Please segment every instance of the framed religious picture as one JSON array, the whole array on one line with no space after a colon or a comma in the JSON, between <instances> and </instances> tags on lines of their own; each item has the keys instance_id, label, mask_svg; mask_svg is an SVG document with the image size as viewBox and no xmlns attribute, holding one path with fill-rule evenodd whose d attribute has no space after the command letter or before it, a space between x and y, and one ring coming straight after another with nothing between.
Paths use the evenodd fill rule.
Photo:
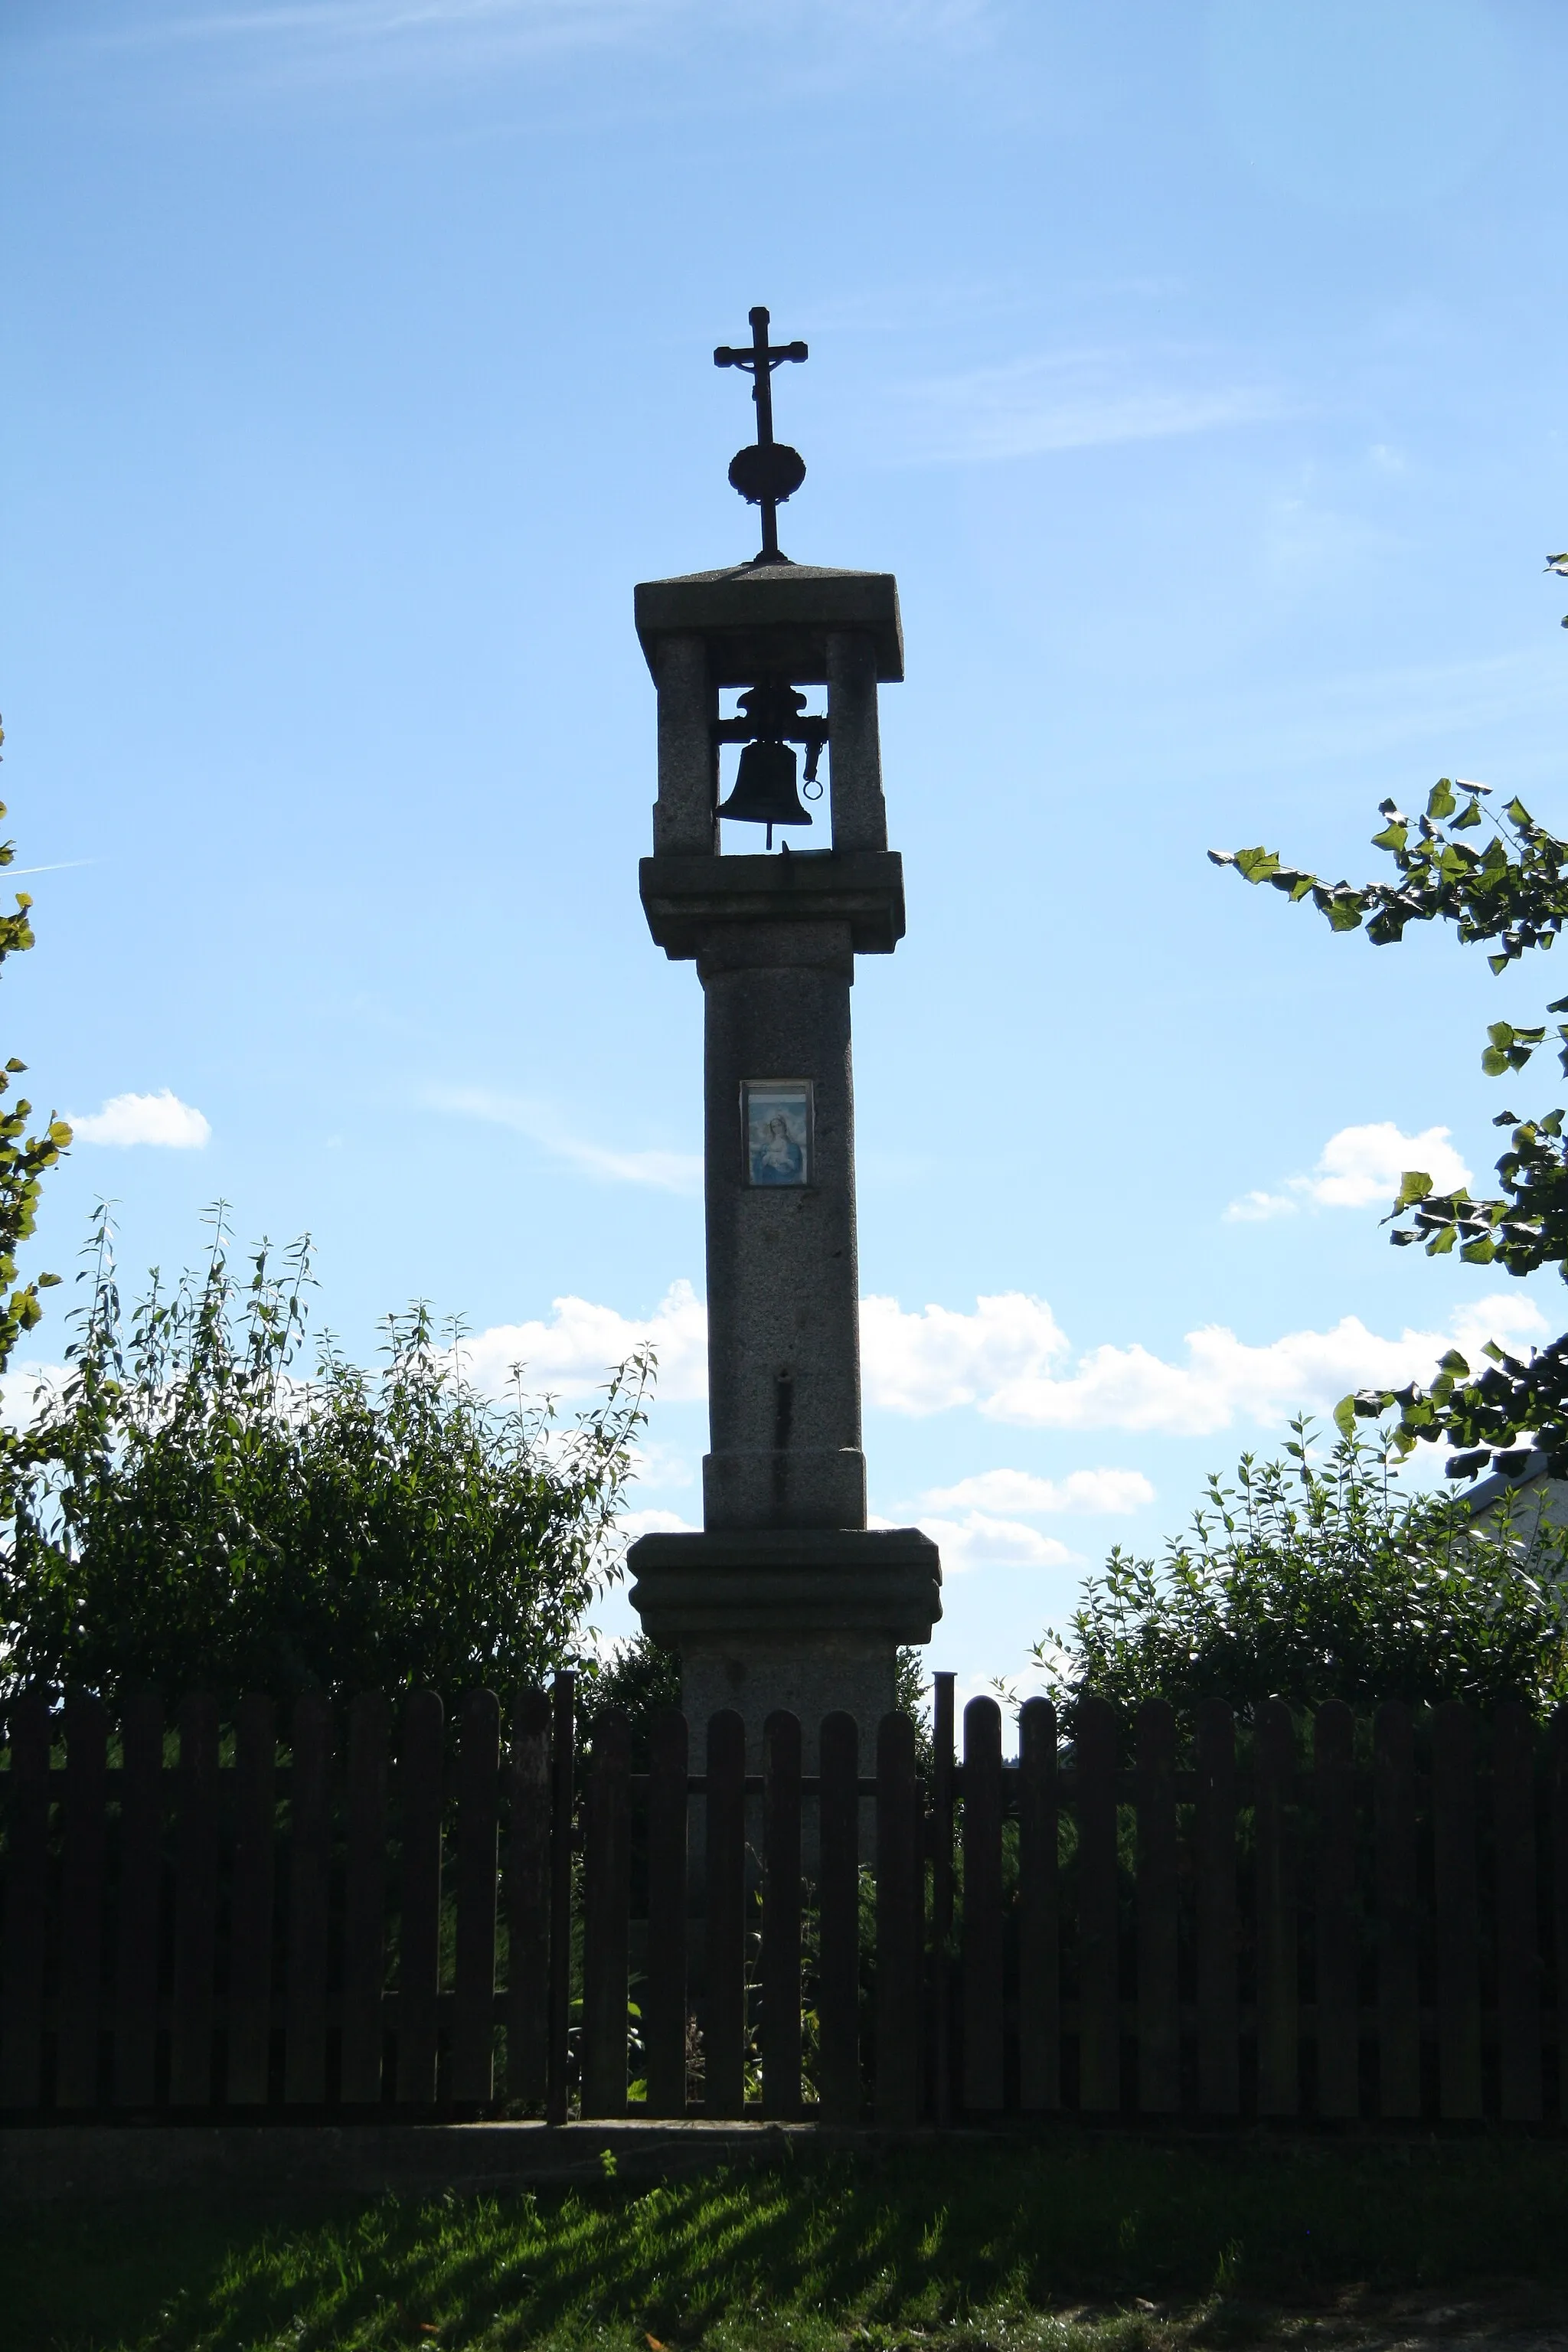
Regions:
<instances>
[{"instance_id":1,"label":"framed religious picture","mask_svg":"<svg viewBox=\"0 0 1568 2352\"><path fill-rule=\"evenodd\" d=\"M809 1080L752 1080L742 1081L741 1107L745 1181L752 1187L805 1187L813 1182L814 1131L813 1083Z\"/></svg>"}]
</instances>

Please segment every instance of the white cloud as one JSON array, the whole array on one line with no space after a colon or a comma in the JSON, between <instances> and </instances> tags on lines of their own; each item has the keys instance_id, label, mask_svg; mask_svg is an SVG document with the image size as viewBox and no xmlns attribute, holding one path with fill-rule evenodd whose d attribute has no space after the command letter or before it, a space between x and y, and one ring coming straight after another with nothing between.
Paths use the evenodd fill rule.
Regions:
<instances>
[{"instance_id":1,"label":"white cloud","mask_svg":"<svg viewBox=\"0 0 1568 2352\"><path fill-rule=\"evenodd\" d=\"M1179 436L1279 417L1286 412L1278 395L1254 384L1150 382L1151 362L1121 351L1086 351L1027 357L912 385L903 396L904 429L895 446L900 455L928 462L999 461L1080 447ZM1191 357L1165 355L1154 363L1164 375L1193 373Z\"/></svg>"},{"instance_id":2,"label":"white cloud","mask_svg":"<svg viewBox=\"0 0 1568 2352\"><path fill-rule=\"evenodd\" d=\"M1537 1307L1517 1293L1496 1293L1455 1314L1449 1330L1407 1330L1384 1338L1349 1316L1326 1331L1300 1330L1260 1345L1245 1342L1225 1326L1209 1326L1186 1334L1184 1360L1167 1361L1139 1343L1094 1347L1076 1358L1046 1303L1016 1294L980 1299L970 1316L934 1307L909 1315L886 1297L862 1302L867 1397L884 1409L919 1416L969 1403L988 1418L1022 1426L1065 1429L1115 1428L1205 1435L1245 1418L1261 1425L1278 1423L1298 1407L1323 1412L1352 1389L1426 1377L1447 1347L1456 1343L1473 1360L1488 1337L1517 1341L1544 1336L1547 1327Z\"/></svg>"},{"instance_id":3,"label":"white cloud","mask_svg":"<svg viewBox=\"0 0 1568 2352\"><path fill-rule=\"evenodd\" d=\"M1400 1177L1407 1170L1425 1170L1439 1192L1468 1185L1471 1172L1448 1141L1449 1129L1436 1126L1406 1137L1391 1120L1342 1129L1326 1144L1312 1178L1305 1181L1311 1198L1324 1206L1362 1207L1387 1202L1397 1193Z\"/></svg>"},{"instance_id":4,"label":"white cloud","mask_svg":"<svg viewBox=\"0 0 1568 2352\"><path fill-rule=\"evenodd\" d=\"M200 1110L183 1102L167 1087L156 1094L124 1093L108 1099L98 1113L69 1118L76 1139L91 1144L123 1147L142 1144L173 1149L201 1149L211 1138L210 1123Z\"/></svg>"},{"instance_id":5,"label":"white cloud","mask_svg":"<svg viewBox=\"0 0 1568 2352\"><path fill-rule=\"evenodd\" d=\"M1034 1427L1079 1428L1112 1426L1184 1435L1208 1434L1245 1417L1260 1425L1277 1423L1299 1408L1323 1413L1349 1391L1366 1386L1396 1386L1429 1375L1442 1353L1456 1341L1473 1362L1487 1337L1523 1339L1546 1334L1545 1320L1529 1299L1499 1293L1454 1316L1449 1331L1406 1329L1396 1338L1379 1336L1355 1317L1344 1317L1328 1331L1300 1330L1261 1345L1247 1344L1224 1326L1208 1326L1185 1336L1186 1360L1169 1363L1141 1346L1093 1348L1061 1375L1044 1373L1002 1381L980 1404L987 1417Z\"/></svg>"},{"instance_id":6,"label":"white cloud","mask_svg":"<svg viewBox=\"0 0 1568 2352\"><path fill-rule=\"evenodd\" d=\"M1298 1213L1299 1202L1288 1195L1272 1194L1260 1190L1253 1190L1230 1202L1224 1213L1226 1220L1233 1222L1261 1222Z\"/></svg>"},{"instance_id":7,"label":"white cloud","mask_svg":"<svg viewBox=\"0 0 1568 2352\"><path fill-rule=\"evenodd\" d=\"M662 1532L695 1532L692 1523L681 1517L679 1514L663 1508L646 1508L624 1513L616 1521L617 1538L628 1546L645 1534Z\"/></svg>"},{"instance_id":8,"label":"white cloud","mask_svg":"<svg viewBox=\"0 0 1568 2352\"><path fill-rule=\"evenodd\" d=\"M861 1339L864 1386L868 1402L886 1410L917 1416L980 1401L1003 1381L1023 1380L1037 1374L1066 1352L1068 1344L1046 1302L1016 1292L980 1298L970 1314L931 1305L918 1312L903 1313L896 1299L873 1296L861 1300Z\"/></svg>"},{"instance_id":9,"label":"white cloud","mask_svg":"<svg viewBox=\"0 0 1568 2352\"><path fill-rule=\"evenodd\" d=\"M984 1566L1055 1567L1080 1565L1081 1558L1058 1540L1023 1523L972 1510L960 1518L922 1514L917 1524L939 1544L944 1573L963 1573Z\"/></svg>"},{"instance_id":10,"label":"white cloud","mask_svg":"<svg viewBox=\"0 0 1568 2352\"><path fill-rule=\"evenodd\" d=\"M1449 1141L1450 1129L1436 1126L1408 1136L1391 1120L1346 1127L1328 1140L1310 1176L1292 1176L1283 1195L1255 1190L1232 1202L1224 1213L1230 1222L1253 1222L1292 1213L1304 1202L1325 1207L1363 1208L1373 1205L1391 1206L1405 1171L1423 1170L1440 1193L1469 1185L1470 1171Z\"/></svg>"},{"instance_id":11,"label":"white cloud","mask_svg":"<svg viewBox=\"0 0 1568 2352\"><path fill-rule=\"evenodd\" d=\"M999 1467L964 1479L953 1486L930 1490L922 1499L932 1509L966 1509L1032 1517L1068 1513L1092 1515L1128 1514L1155 1500L1155 1490L1145 1476L1136 1470L1106 1468L1074 1471L1059 1484L1023 1471Z\"/></svg>"},{"instance_id":12,"label":"white cloud","mask_svg":"<svg viewBox=\"0 0 1568 2352\"><path fill-rule=\"evenodd\" d=\"M1517 1346L1544 1338L1549 1326L1531 1297L1513 1291L1489 1294L1454 1314L1447 1328L1381 1335L1349 1315L1326 1330L1301 1329L1259 1344L1244 1341L1224 1325L1188 1332L1181 1357L1167 1360L1140 1343L1101 1345L1076 1354L1045 1302L1016 1293L980 1298L969 1314L935 1306L907 1314L889 1297L862 1300L862 1343L867 1400L872 1406L916 1419L965 1405L995 1422L1032 1428L1131 1430L1202 1436L1242 1422L1276 1426L1297 1408L1324 1413L1348 1391L1426 1378L1447 1348L1457 1344L1474 1364L1489 1338ZM638 1318L573 1296L555 1299L550 1319L493 1327L464 1341L464 1353L480 1385L499 1390L515 1363L523 1363L529 1387L567 1397L590 1395L638 1341L650 1339L659 1353L658 1395L668 1402L700 1402L706 1394L706 1315L689 1281L674 1282L652 1314ZM968 1508L1014 1520L1045 1510L1108 1511L1137 1508L1144 1499L1134 1472L1089 1469L1055 1484L1018 1472L993 1472L928 1497L937 1508Z\"/></svg>"},{"instance_id":13,"label":"white cloud","mask_svg":"<svg viewBox=\"0 0 1568 2352\"><path fill-rule=\"evenodd\" d=\"M606 1181L644 1185L682 1193L700 1191L703 1169L700 1156L652 1149L627 1150L603 1146L574 1135L549 1108L517 1097L481 1088L437 1089L431 1097L437 1108L472 1117L528 1137L557 1159L588 1175Z\"/></svg>"},{"instance_id":14,"label":"white cloud","mask_svg":"<svg viewBox=\"0 0 1568 2352\"><path fill-rule=\"evenodd\" d=\"M569 1397L589 1395L603 1384L607 1369L621 1362L641 1340L652 1340L658 1355L658 1395L667 1402L700 1399L706 1395L706 1315L689 1281L675 1281L651 1316L637 1319L572 1296L553 1299L552 1319L492 1327L464 1340L462 1351L478 1383L494 1391L503 1387L514 1364L523 1364L528 1388Z\"/></svg>"},{"instance_id":15,"label":"white cloud","mask_svg":"<svg viewBox=\"0 0 1568 2352\"><path fill-rule=\"evenodd\" d=\"M178 8L150 21L100 36L106 45L142 47L186 42L267 59L292 72L465 71L592 49L668 57L673 44L694 37L713 40L731 31L732 13L709 0L276 0L276 5ZM879 44L970 41L986 19L989 0L836 0L831 10L818 4L791 13L816 19L816 37L844 33ZM799 25L784 22L774 37L799 50Z\"/></svg>"}]
</instances>

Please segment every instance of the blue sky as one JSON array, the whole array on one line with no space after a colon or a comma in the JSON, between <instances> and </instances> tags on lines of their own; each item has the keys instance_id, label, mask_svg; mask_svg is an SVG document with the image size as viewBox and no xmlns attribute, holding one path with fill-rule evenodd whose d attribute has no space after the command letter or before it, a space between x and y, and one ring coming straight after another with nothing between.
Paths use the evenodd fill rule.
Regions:
<instances>
[{"instance_id":1,"label":"blue sky","mask_svg":"<svg viewBox=\"0 0 1568 2352\"><path fill-rule=\"evenodd\" d=\"M87 1122L49 1192L34 1262L68 1268L96 1193L116 1199L127 1273L195 1255L202 1204L225 1195L240 1236L316 1237L320 1320L368 1351L378 1314L417 1295L466 1317L487 1375L517 1353L569 1397L649 1328L666 1364L637 1507L665 1526L698 1516L700 1402L700 989L649 944L635 889L654 786L652 695L630 623L633 582L743 557L753 524L723 479L751 412L709 355L761 300L813 356L779 383L779 425L811 467L781 535L796 557L898 572L909 680L882 698L890 827L906 862L910 934L895 958L863 961L855 993L868 1443L874 1511L938 1531L950 1571L934 1664L1010 1675L1113 1540L1150 1549L1184 1518L1208 1470L1279 1442L1287 1416L1465 1336L1555 1332L1562 1291L1392 1251L1376 1223L1408 1136L1482 1177L1502 1096L1478 1068L1483 1023L1540 1004L1551 970L1493 980L1442 936L1377 952L1207 865L1205 847L1263 841L1333 875L1369 873L1376 801L1412 802L1441 772L1482 778L1560 824L1568 647L1542 558L1568 537L1559 122L1568 21L1544 0L1128 0L1117 9L961 0L10 0L2 26L5 787L40 945L6 972L6 1033L37 1100ZM1514 1087L1521 1111L1553 1098L1549 1065Z\"/></svg>"}]
</instances>

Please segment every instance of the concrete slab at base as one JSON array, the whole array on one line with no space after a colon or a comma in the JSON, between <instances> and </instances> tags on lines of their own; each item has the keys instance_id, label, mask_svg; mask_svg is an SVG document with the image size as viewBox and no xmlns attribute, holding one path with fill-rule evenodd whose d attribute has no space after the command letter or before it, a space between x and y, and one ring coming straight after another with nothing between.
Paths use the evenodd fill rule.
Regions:
<instances>
[{"instance_id":1,"label":"concrete slab at base","mask_svg":"<svg viewBox=\"0 0 1568 2352\"><path fill-rule=\"evenodd\" d=\"M721 2163L762 2160L791 2143L821 2141L825 2131L817 2126L632 2121L552 2126L538 2121L416 2125L356 2124L19 2126L0 2129L0 2210L69 2199L96 2201L150 2195L267 2200L508 2191L531 2186L604 2180L606 2153L615 2160L615 2178L653 2180Z\"/></svg>"}]
</instances>

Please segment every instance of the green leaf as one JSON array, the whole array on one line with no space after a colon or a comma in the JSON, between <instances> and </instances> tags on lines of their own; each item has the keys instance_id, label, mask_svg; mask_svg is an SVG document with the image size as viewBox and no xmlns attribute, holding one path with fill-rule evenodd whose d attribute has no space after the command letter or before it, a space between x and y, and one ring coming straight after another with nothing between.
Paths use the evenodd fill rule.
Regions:
<instances>
[{"instance_id":1,"label":"green leaf","mask_svg":"<svg viewBox=\"0 0 1568 2352\"><path fill-rule=\"evenodd\" d=\"M1408 825L1404 822L1391 822L1384 829L1371 837L1371 845L1392 852L1396 852L1405 847L1408 835Z\"/></svg>"},{"instance_id":2,"label":"green leaf","mask_svg":"<svg viewBox=\"0 0 1568 2352\"><path fill-rule=\"evenodd\" d=\"M1348 1440L1353 1436L1356 1419L1356 1398L1352 1395L1345 1395L1334 1407L1332 1416L1335 1425L1342 1437Z\"/></svg>"},{"instance_id":3,"label":"green leaf","mask_svg":"<svg viewBox=\"0 0 1568 2352\"><path fill-rule=\"evenodd\" d=\"M1533 825L1533 820L1529 812L1516 796L1506 804L1504 814L1515 826L1521 829L1531 829Z\"/></svg>"},{"instance_id":4,"label":"green leaf","mask_svg":"<svg viewBox=\"0 0 1568 2352\"><path fill-rule=\"evenodd\" d=\"M1431 1194L1433 1188L1433 1179L1426 1171L1406 1171L1402 1173L1398 1193L1394 1205L1395 1212L1403 1210Z\"/></svg>"},{"instance_id":5,"label":"green leaf","mask_svg":"<svg viewBox=\"0 0 1568 2352\"><path fill-rule=\"evenodd\" d=\"M1427 817L1436 822L1445 819L1453 814L1457 804L1452 784L1448 778L1440 778L1429 795L1426 811Z\"/></svg>"},{"instance_id":6,"label":"green leaf","mask_svg":"<svg viewBox=\"0 0 1568 2352\"><path fill-rule=\"evenodd\" d=\"M1457 1227L1451 1223L1439 1229L1426 1245L1426 1254L1431 1256L1447 1255L1453 1250L1457 1237Z\"/></svg>"},{"instance_id":7,"label":"green leaf","mask_svg":"<svg viewBox=\"0 0 1568 2352\"><path fill-rule=\"evenodd\" d=\"M1470 1369L1465 1357L1456 1349L1450 1349L1442 1358L1440 1367L1442 1371L1458 1376L1468 1376Z\"/></svg>"},{"instance_id":8,"label":"green leaf","mask_svg":"<svg viewBox=\"0 0 1568 2352\"><path fill-rule=\"evenodd\" d=\"M1510 1053L1489 1045L1483 1053L1481 1058L1481 1066L1485 1074L1493 1076L1504 1074L1515 1066Z\"/></svg>"},{"instance_id":9,"label":"green leaf","mask_svg":"<svg viewBox=\"0 0 1568 2352\"><path fill-rule=\"evenodd\" d=\"M1234 862L1245 879L1255 884L1269 879L1278 868L1279 861L1275 854L1261 845L1235 852Z\"/></svg>"},{"instance_id":10,"label":"green leaf","mask_svg":"<svg viewBox=\"0 0 1568 2352\"><path fill-rule=\"evenodd\" d=\"M1496 1243L1489 1234L1464 1244L1459 1253L1462 1262L1472 1264L1489 1264L1496 1255Z\"/></svg>"}]
</instances>

